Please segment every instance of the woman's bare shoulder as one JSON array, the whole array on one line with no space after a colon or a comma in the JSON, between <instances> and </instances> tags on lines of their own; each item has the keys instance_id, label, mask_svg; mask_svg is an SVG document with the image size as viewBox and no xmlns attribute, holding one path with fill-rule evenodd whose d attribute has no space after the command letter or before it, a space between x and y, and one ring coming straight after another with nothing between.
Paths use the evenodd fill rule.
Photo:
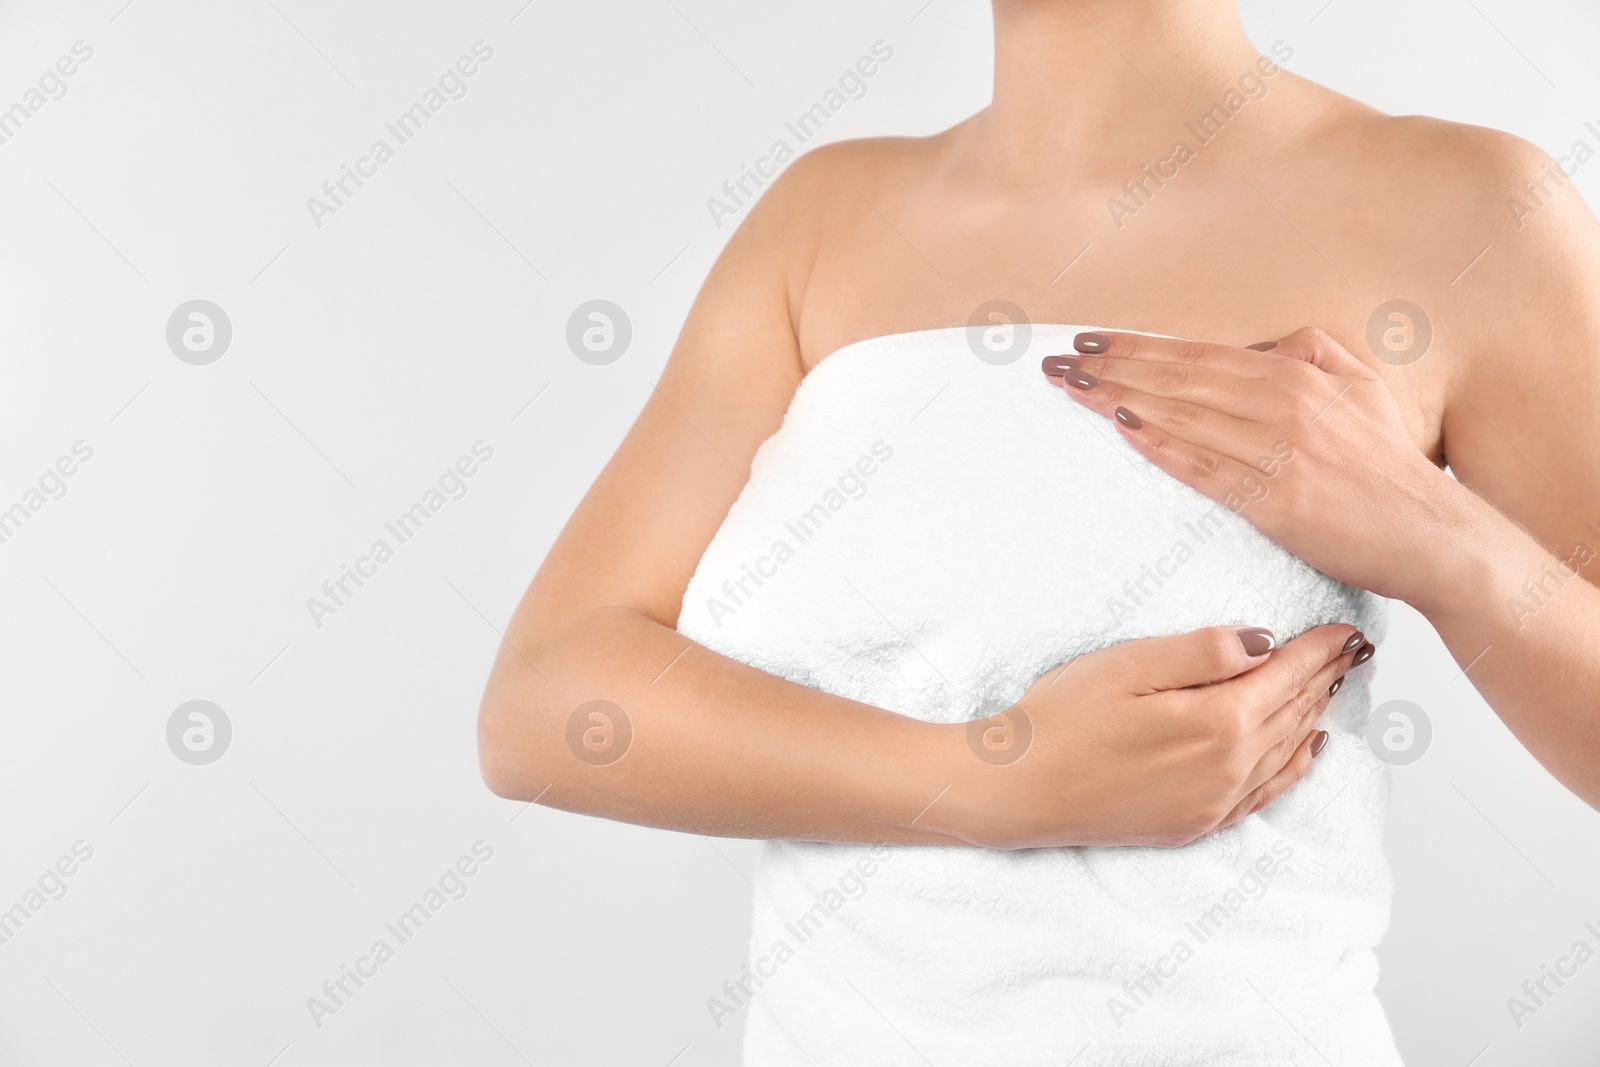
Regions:
<instances>
[{"instance_id":1,"label":"woman's bare shoulder","mask_svg":"<svg viewBox=\"0 0 1600 1067\"><path fill-rule=\"evenodd\" d=\"M1349 237L1375 258L1363 266L1376 278L1389 269L1409 280L1415 290L1463 327L1457 335L1479 339L1476 348L1499 352L1506 339L1522 334L1529 317L1551 318L1561 309L1589 303L1600 274L1600 229L1574 179L1600 152L1600 133L1586 131L1556 157L1522 137L1497 129L1422 116L1390 116L1364 106L1339 110L1306 139L1310 167L1326 176L1328 188L1345 211Z\"/></svg>"},{"instance_id":2,"label":"woman's bare shoulder","mask_svg":"<svg viewBox=\"0 0 1600 1067\"><path fill-rule=\"evenodd\" d=\"M896 190L926 170L940 149L938 137L884 137L842 140L815 147L793 159L771 183L731 241L724 258L754 265L757 261L781 275L794 319L797 323L820 255L835 242L847 242L893 203Z\"/></svg>"},{"instance_id":3,"label":"woman's bare shoulder","mask_svg":"<svg viewBox=\"0 0 1600 1067\"><path fill-rule=\"evenodd\" d=\"M1363 189L1357 237L1402 265L1413 298L1433 320L1442 349L1444 433L1452 466L1488 487L1526 476L1528 458L1507 448L1503 430L1514 426L1524 452L1542 454L1538 464L1562 485L1592 482L1593 466L1567 465L1553 439L1589 440L1579 451L1593 450L1592 417L1583 413L1600 394L1600 228L1576 182L1586 166L1600 167L1600 132L1585 129L1555 154L1506 131L1418 116L1351 116L1324 149L1359 161L1361 172L1346 179Z\"/></svg>"},{"instance_id":4,"label":"woman's bare shoulder","mask_svg":"<svg viewBox=\"0 0 1600 1067\"><path fill-rule=\"evenodd\" d=\"M723 276L763 275L785 292L791 310L801 306L812 268L830 233L854 224L859 212L869 207L878 189L906 167L921 138L876 137L837 141L809 149L794 158L768 182L726 243L706 287L720 294Z\"/></svg>"},{"instance_id":5,"label":"woman's bare shoulder","mask_svg":"<svg viewBox=\"0 0 1600 1067\"><path fill-rule=\"evenodd\" d=\"M1457 223L1498 229L1510 216L1506 202L1547 168L1559 170L1556 161L1532 142L1502 130L1419 115L1391 115L1330 91L1290 144L1293 153L1331 182L1348 186L1369 198L1369 209L1360 214L1367 219L1393 226L1407 220L1430 221L1435 216L1451 217Z\"/></svg>"},{"instance_id":6,"label":"woman's bare shoulder","mask_svg":"<svg viewBox=\"0 0 1600 1067\"><path fill-rule=\"evenodd\" d=\"M1342 110L1317 129L1310 141L1323 164L1359 186L1372 198L1365 216L1375 226L1423 225L1438 234L1437 223L1446 223L1444 232L1470 231L1492 239L1530 230L1529 223L1548 206L1571 218L1587 212L1571 177L1600 150L1600 136L1589 134L1558 159L1523 137L1498 129L1418 115L1394 116L1363 107Z\"/></svg>"},{"instance_id":7,"label":"woman's bare shoulder","mask_svg":"<svg viewBox=\"0 0 1600 1067\"><path fill-rule=\"evenodd\" d=\"M790 195L802 198L815 206L836 207L874 188L889 186L926 168L948 150L952 130L929 136L880 136L841 140L811 149L798 157L782 175L780 182L788 185Z\"/></svg>"}]
</instances>

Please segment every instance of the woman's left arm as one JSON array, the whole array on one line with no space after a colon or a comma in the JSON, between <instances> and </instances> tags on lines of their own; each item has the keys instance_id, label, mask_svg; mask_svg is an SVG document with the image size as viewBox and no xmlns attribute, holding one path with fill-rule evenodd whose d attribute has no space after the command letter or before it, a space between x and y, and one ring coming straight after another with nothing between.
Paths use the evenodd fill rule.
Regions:
<instances>
[{"instance_id":1,"label":"woman's left arm","mask_svg":"<svg viewBox=\"0 0 1600 1067\"><path fill-rule=\"evenodd\" d=\"M1480 265L1485 271L1460 283L1480 306L1476 334L1453 373L1442 420L1445 454L1456 479L1439 548L1426 572L1427 589L1410 600L1432 623L1476 687L1532 754L1562 782L1593 806L1600 807L1600 586L1600 226L1573 186L1557 187L1545 176L1561 173L1558 165L1536 152L1523 169L1538 171L1547 196L1536 214L1523 214L1534 201L1519 189L1520 210Z\"/></svg>"},{"instance_id":2,"label":"woman's left arm","mask_svg":"<svg viewBox=\"0 0 1600 1067\"><path fill-rule=\"evenodd\" d=\"M1444 447L1453 478L1420 453L1385 382L1320 329L1301 329L1266 351L1123 334L1080 335L1077 358L1047 358L1044 368L1078 401L1113 421L1130 444L1166 471L1242 515L1276 541L1333 577L1410 604L1430 620L1465 673L1528 750L1573 792L1600 809L1600 567L1600 252L1600 227L1573 192L1570 204L1547 206L1546 233L1520 234L1498 268L1484 272L1482 345L1450 368L1443 422Z\"/></svg>"}]
</instances>

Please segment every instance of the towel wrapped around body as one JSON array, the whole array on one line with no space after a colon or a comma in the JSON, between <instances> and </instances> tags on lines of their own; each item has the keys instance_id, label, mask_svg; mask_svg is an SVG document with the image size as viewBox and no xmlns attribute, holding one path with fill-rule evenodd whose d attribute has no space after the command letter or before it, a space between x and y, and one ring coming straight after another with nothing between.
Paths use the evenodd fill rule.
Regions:
<instances>
[{"instance_id":1,"label":"towel wrapped around body","mask_svg":"<svg viewBox=\"0 0 1600 1067\"><path fill-rule=\"evenodd\" d=\"M978 357L964 327L890 335L845 346L804 378L778 431L758 449L749 481L704 555L686 593L678 630L707 647L781 677L923 720L960 723L1009 707L1041 673L1070 658L1121 642L1223 624L1268 627L1284 641L1322 623L1351 622L1377 642L1384 631L1384 601L1331 579L1264 537L1237 510L1212 501L1149 464L1106 421L1064 398L1038 371L1041 356L1069 351L1077 326L1033 325L1025 356L1004 363ZM748 973L707 1001L718 1026L744 1018L746 1067L993 1065L1008 1067L1398 1067L1400 1060L1375 991L1376 947L1388 924L1392 881L1380 845L1389 778L1365 740L1371 665L1353 670L1321 722L1332 736L1308 777L1264 812L1182 848L1055 848L1009 851L964 847L766 843L758 866ZM1272 491L1268 478L1240 494Z\"/></svg>"}]
</instances>

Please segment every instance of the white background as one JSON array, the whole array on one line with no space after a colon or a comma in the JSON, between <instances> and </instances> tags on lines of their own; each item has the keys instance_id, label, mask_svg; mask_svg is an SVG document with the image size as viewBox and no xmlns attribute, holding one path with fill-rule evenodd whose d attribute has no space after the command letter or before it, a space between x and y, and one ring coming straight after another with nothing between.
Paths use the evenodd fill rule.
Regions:
<instances>
[{"instance_id":1,"label":"white background","mask_svg":"<svg viewBox=\"0 0 1600 1067\"><path fill-rule=\"evenodd\" d=\"M742 963L754 845L642 830L496 800L478 781L473 726L478 696L503 623L557 530L644 400L703 275L732 227L715 227L704 203L881 38L895 55L826 128L825 138L939 130L986 103L991 66L988 6L976 0L764 4L687 0L315 4L305 0L7 3L0 12L0 107L10 106L79 39L94 54L0 151L0 508L10 507L79 439L94 455L0 550L1 908L11 907L78 840L94 854L0 951L0 1064L734 1064L739 1026L713 1027L705 1002ZM1411 1065L1593 1065L1600 1057L1600 961L1590 963L1519 1031L1505 1001L1600 921L1600 818L1549 780L1488 711L1424 624L1400 607L1378 666L1378 700L1406 697L1427 709L1437 736L1421 762L1397 769L1388 848L1400 886L1380 990ZM1244 8L1256 45L1291 44L1290 68L1392 112L1420 112L1512 130L1561 155L1600 114L1600 16L1588 0L1280 0ZM495 51L455 99L319 229L305 205L478 39ZM319 1029L307 1002L479 839L494 850L466 887ZM494 458L335 615L315 626L305 603L481 439ZM624 306L635 328L627 356L605 368L579 363L564 344L567 315L597 296ZM178 704L199 697L224 707L235 735L220 762L191 767L168 750L165 723ZM164 338L171 311L195 297L217 302L232 320L232 347L208 367L179 362ZM1408 176L1419 201L1430 196L1429 173ZM1577 178L1594 199L1598 163Z\"/></svg>"}]
</instances>

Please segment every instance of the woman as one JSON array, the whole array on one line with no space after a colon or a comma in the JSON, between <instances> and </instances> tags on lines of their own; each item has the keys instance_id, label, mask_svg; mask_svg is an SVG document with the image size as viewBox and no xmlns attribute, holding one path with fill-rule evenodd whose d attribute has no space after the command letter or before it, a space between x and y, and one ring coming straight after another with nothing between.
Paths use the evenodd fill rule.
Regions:
<instances>
[{"instance_id":1,"label":"woman","mask_svg":"<svg viewBox=\"0 0 1600 1067\"><path fill-rule=\"evenodd\" d=\"M655 394L549 554L512 621L484 698L479 736L485 780L501 795L684 832L770 839L758 879L751 968L708 1007L714 1019L745 1015L747 1063L1398 1064L1373 985L1389 890L1378 840L1387 780L1363 736L1381 596L1405 600L1430 619L1466 674L1531 753L1576 794L1599 805L1600 469L1600 274L1595 221L1546 155L1506 134L1425 119L1389 117L1286 72L1249 45L1231 0L996 0L993 104L941 135L838 143L795 161L752 211L708 277Z\"/></svg>"}]
</instances>

